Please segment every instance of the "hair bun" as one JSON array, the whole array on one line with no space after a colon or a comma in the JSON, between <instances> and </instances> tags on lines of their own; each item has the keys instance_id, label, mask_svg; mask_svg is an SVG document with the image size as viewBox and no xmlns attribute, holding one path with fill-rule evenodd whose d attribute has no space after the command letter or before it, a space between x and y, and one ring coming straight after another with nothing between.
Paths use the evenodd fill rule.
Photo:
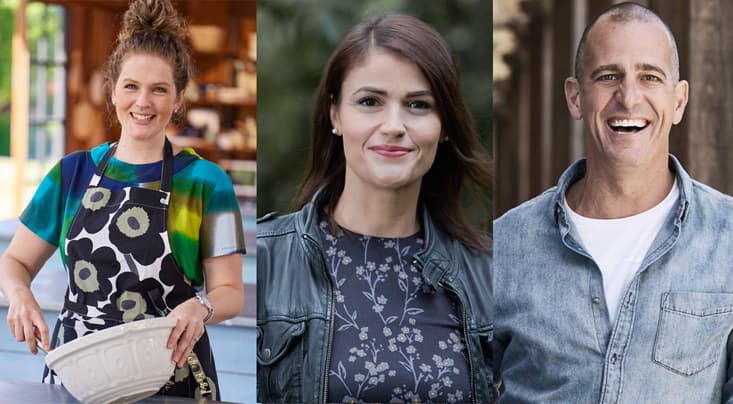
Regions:
<instances>
[{"instance_id":1,"label":"hair bun","mask_svg":"<svg viewBox=\"0 0 733 404\"><path fill-rule=\"evenodd\" d=\"M132 0L127 11L124 14L122 27L118 35L118 41L122 42L135 35L142 34L142 35L154 32L159 34L166 33L178 38L185 38L186 34L186 28L185 23L179 15L169 0Z\"/></svg>"}]
</instances>

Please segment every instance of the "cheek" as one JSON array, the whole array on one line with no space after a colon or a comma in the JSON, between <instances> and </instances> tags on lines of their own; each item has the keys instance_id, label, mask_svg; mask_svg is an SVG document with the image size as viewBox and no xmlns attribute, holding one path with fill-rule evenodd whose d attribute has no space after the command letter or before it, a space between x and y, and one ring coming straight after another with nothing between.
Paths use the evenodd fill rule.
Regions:
<instances>
[{"instance_id":1,"label":"cheek","mask_svg":"<svg viewBox=\"0 0 733 404\"><path fill-rule=\"evenodd\" d=\"M124 104L124 100L117 99L116 104L115 103L114 108L115 112L118 118L118 119L122 119L126 116Z\"/></svg>"},{"instance_id":2,"label":"cheek","mask_svg":"<svg viewBox=\"0 0 733 404\"><path fill-rule=\"evenodd\" d=\"M590 115L596 114L601 112L613 103L609 102L613 99L613 90L602 89L604 90L599 90L588 92L581 97L581 112L585 115L592 114Z\"/></svg>"},{"instance_id":3,"label":"cheek","mask_svg":"<svg viewBox=\"0 0 733 404\"><path fill-rule=\"evenodd\" d=\"M434 153L438 146L441 136L441 124L439 119L436 117L433 119L427 119L419 123L414 126L415 135L413 139L424 151L432 151ZM450 134L446 134L445 135L450 136Z\"/></svg>"},{"instance_id":4,"label":"cheek","mask_svg":"<svg viewBox=\"0 0 733 404\"><path fill-rule=\"evenodd\" d=\"M342 139L344 155L347 163L354 163L362 149L362 143L361 138L352 131L347 135L341 135Z\"/></svg>"}]
</instances>

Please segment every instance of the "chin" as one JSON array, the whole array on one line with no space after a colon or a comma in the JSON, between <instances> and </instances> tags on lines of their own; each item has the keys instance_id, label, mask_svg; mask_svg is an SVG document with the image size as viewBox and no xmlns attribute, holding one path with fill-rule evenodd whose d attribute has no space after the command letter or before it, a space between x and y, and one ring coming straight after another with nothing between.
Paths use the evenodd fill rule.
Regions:
<instances>
[{"instance_id":1,"label":"chin","mask_svg":"<svg viewBox=\"0 0 733 404\"><path fill-rule=\"evenodd\" d=\"M408 188L416 182L416 181L404 178L383 178L376 181L375 180L375 184L378 188L386 190L398 190Z\"/></svg>"},{"instance_id":2,"label":"chin","mask_svg":"<svg viewBox=\"0 0 733 404\"><path fill-rule=\"evenodd\" d=\"M156 137L156 132L148 131L127 131L127 136L135 140L139 141L143 141L151 139Z\"/></svg>"}]
</instances>

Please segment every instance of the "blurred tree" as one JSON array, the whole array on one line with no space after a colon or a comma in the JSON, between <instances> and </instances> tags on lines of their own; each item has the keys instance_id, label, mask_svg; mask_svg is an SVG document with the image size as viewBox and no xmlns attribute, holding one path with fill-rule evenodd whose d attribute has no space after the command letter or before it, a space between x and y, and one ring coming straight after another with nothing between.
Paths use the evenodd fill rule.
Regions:
<instances>
[{"instance_id":1,"label":"blurred tree","mask_svg":"<svg viewBox=\"0 0 733 404\"><path fill-rule=\"evenodd\" d=\"M10 143L10 108L11 86L11 66L12 44L12 35L14 27L14 16L17 5L17 0L0 0L0 156L8 156Z\"/></svg>"},{"instance_id":2,"label":"blurred tree","mask_svg":"<svg viewBox=\"0 0 733 404\"><path fill-rule=\"evenodd\" d=\"M257 14L258 28L258 145L258 216L271 211L289 212L291 208L290 203L296 188L304 173L309 154L310 118L320 77L330 54L349 29L368 16L399 12L412 15L430 24L440 32L451 47L459 69L463 93L471 111L479 133L490 152L491 148L491 3L481 0L432 1L416 0L378 0L361 2L278 0L258 0ZM489 196L481 195L483 203L468 200L470 216L475 217L491 213ZM488 206L485 213L478 205Z\"/></svg>"}]
</instances>

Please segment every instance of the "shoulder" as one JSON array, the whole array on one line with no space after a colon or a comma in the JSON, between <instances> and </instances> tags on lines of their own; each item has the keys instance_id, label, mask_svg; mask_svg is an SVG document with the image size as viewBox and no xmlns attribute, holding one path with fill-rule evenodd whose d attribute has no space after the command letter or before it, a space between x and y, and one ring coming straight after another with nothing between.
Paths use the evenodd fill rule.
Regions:
<instances>
[{"instance_id":1,"label":"shoulder","mask_svg":"<svg viewBox=\"0 0 733 404\"><path fill-rule=\"evenodd\" d=\"M75 151L65 156L60 161L60 165L65 171L71 167L82 167L86 165L94 166L102 160L105 154L109 151L110 145L107 141L96 146L89 150L81 150Z\"/></svg>"},{"instance_id":2,"label":"shoulder","mask_svg":"<svg viewBox=\"0 0 733 404\"><path fill-rule=\"evenodd\" d=\"M431 232L429 236L434 241L427 241L426 252L424 256L429 261L438 266L445 266L456 269L453 274L471 282L478 280L481 285L486 284L482 279L486 278L491 265L491 254L487 252L472 249L465 245L459 240L449 235L437 226L431 226Z\"/></svg>"},{"instance_id":3,"label":"shoulder","mask_svg":"<svg viewBox=\"0 0 733 404\"><path fill-rule=\"evenodd\" d=\"M276 237L295 233L296 229L295 225L299 211L282 215L277 212L268 213L257 220L257 230L256 234L258 241L261 238L276 238Z\"/></svg>"},{"instance_id":4,"label":"shoulder","mask_svg":"<svg viewBox=\"0 0 733 404\"><path fill-rule=\"evenodd\" d=\"M470 294L472 290L474 296L479 296L489 287L492 268L493 258L491 254L486 252L473 250L465 246L456 240L454 245L451 262L454 266L461 269L457 275L463 279L464 286Z\"/></svg>"},{"instance_id":5,"label":"shoulder","mask_svg":"<svg viewBox=\"0 0 733 404\"><path fill-rule=\"evenodd\" d=\"M557 198L559 190L557 185L548 189L539 195L511 209L494 221L494 232L500 232L527 223L535 223L539 220L546 217L551 217L553 213L553 209L552 205Z\"/></svg>"},{"instance_id":6,"label":"shoulder","mask_svg":"<svg viewBox=\"0 0 733 404\"><path fill-rule=\"evenodd\" d=\"M464 267L475 273L477 271L481 273L487 272L490 268L492 264L492 254L484 251L478 251L467 247L457 240L453 240L452 245L453 243L453 258L454 264L458 261L462 263Z\"/></svg>"},{"instance_id":7,"label":"shoulder","mask_svg":"<svg viewBox=\"0 0 733 404\"><path fill-rule=\"evenodd\" d=\"M227 173L217 164L208 160L202 158L190 149L185 149L177 154L174 159L174 171L176 175L182 175L203 180L207 182L216 183L224 181L231 182Z\"/></svg>"},{"instance_id":8,"label":"shoulder","mask_svg":"<svg viewBox=\"0 0 733 404\"><path fill-rule=\"evenodd\" d=\"M733 208L733 197L723 193L707 185L696 180L692 180L692 186L693 196L696 201L702 205L709 205L715 208L728 209Z\"/></svg>"},{"instance_id":9,"label":"shoulder","mask_svg":"<svg viewBox=\"0 0 733 404\"><path fill-rule=\"evenodd\" d=\"M99 158L95 161L95 151L107 144L103 144L91 150L85 150L75 151L61 158L57 165L51 171L57 171L60 178L69 179L79 179L76 177L85 176L90 176L93 174L96 162L102 159L104 152L100 154Z\"/></svg>"},{"instance_id":10,"label":"shoulder","mask_svg":"<svg viewBox=\"0 0 733 404\"><path fill-rule=\"evenodd\" d=\"M105 144L98 146L91 150L83 150L75 151L63 157L60 161L62 166L71 166L76 165L79 163L85 163L90 160L93 162L100 160L104 153L103 151L101 154L95 151L107 145ZM95 160L94 155L99 154L99 158Z\"/></svg>"},{"instance_id":11,"label":"shoulder","mask_svg":"<svg viewBox=\"0 0 733 404\"><path fill-rule=\"evenodd\" d=\"M691 194L688 198L690 202L686 214L688 219L692 219L691 223L696 223L703 228L712 228L727 229L733 227L733 197L732 197L698 181L692 179Z\"/></svg>"}]
</instances>

